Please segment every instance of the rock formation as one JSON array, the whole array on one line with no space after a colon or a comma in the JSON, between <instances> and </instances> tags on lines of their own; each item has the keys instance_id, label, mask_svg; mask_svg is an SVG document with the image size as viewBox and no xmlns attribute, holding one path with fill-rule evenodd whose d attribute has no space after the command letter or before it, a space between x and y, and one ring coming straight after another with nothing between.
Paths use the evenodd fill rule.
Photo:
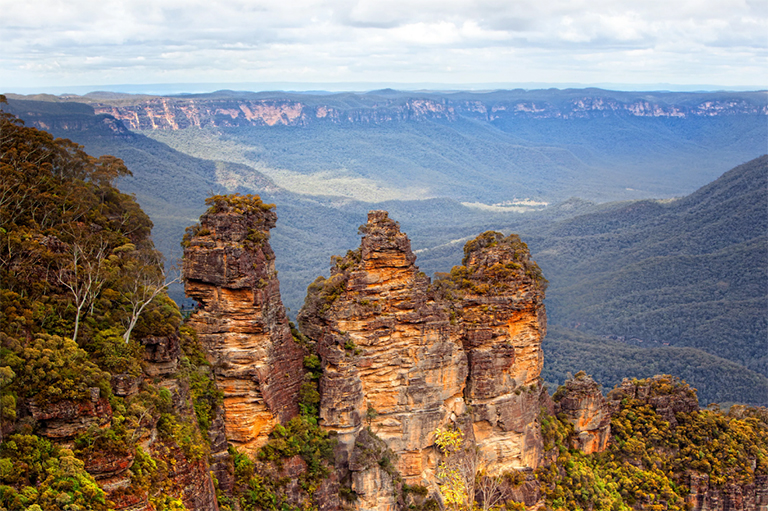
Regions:
<instances>
[{"instance_id":1,"label":"rock formation","mask_svg":"<svg viewBox=\"0 0 768 511\"><path fill-rule=\"evenodd\" d=\"M285 422L298 413L298 392L303 378L302 351L292 338L287 317L280 296L274 261L274 254L268 242L269 230L275 225L276 214L256 197L213 197L212 206L201 218L200 225L188 232L184 254L184 275L187 295L198 302L200 308L192 317L190 323L196 330L212 364L217 385L224 393L224 425L227 441L252 454L266 442L269 433L277 423Z\"/></svg>"},{"instance_id":2,"label":"rock formation","mask_svg":"<svg viewBox=\"0 0 768 511\"><path fill-rule=\"evenodd\" d=\"M624 398L630 398L645 402L649 405L665 420L669 422L672 427L676 427L678 423L676 417L677 412L691 413L699 410L698 401L695 391L686 385L679 385L676 378L665 375L660 375L643 380L625 378L622 383L608 393L607 397L611 404L614 413L618 409L620 401Z\"/></svg>"},{"instance_id":3,"label":"rock formation","mask_svg":"<svg viewBox=\"0 0 768 511\"><path fill-rule=\"evenodd\" d=\"M598 453L606 449L610 435L611 409L602 394L597 383L582 371L576 374L574 378L567 380L554 396L556 414L563 413L572 424L574 428L574 436L572 440L572 447L580 450L586 454Z\"/></svg>"},{"instance_id":4,"label":"rock formation","mask_svg":"<svg viewBox=\"0 0 768 511\"><path fill-rule=\"evenodd\" d=\"M452 270L453 279L459 287L457 295L462 298L454 308L460 319L461 339L469 361L469 375L465 396L472 407L475 439L491 473L499 473L513 469L537 466L541 455L541 439L538 418L541 393L540 375L543 365L542 339L546 333L546 315L543 302L546 283L537 265L531 261L527 247L515 234L507 237L495 232L486 232L465 245L463 265Z\"/></svg>"},{"instance_id":5,"label":"rock formation","mask_svg":"<svg viewBox=\"0 0 768 511\"><path fill-rule=\"evenodd\" d=\"M735 483L729 483L724 486L710 485L709 475L693 472L690 476L690 493L686 499L692 511L763 511L768 509L768 476L764 475L755 476L755 482L744 485Z\"/></svg>"},{"instance_id":6,"label":"rock formation","mask_svg":"<svg viewBox=\"0 0 768 511\"><path fill-rule=\"evenodd\" d=\"M100 397L100 388L89 388L90 400L77 401L71 400L64 400L53 403L38 404L33 401L28 404L30 415L40 424L40 434L52 439L63 440L69 440L80 434L84 433L92 426L102 427L109 424L112 418L112 410L108 401L105 397Z\"/></svg>"},{"instance_id":7,"label":"rock formation","mask_svg":"<svg viewBox=\"0 0 768 511\"><path fill-rule=\"evenodd\" d=\"M408 239L385 211L372 211L361 230L364 234L360 248L334 260L329 279L319 278L309 289L306 302L298 317L303 332L316 341L323 364L320 413L322 426L339 431L339 465L350 472L351 489L357 496L359 509L386 509L394 505L389 478L381 469L382 463L361 463L360 447L371 431L396 454L398 471L408 485L433 482L438 456L434 446L434 430L455 423L471 439L476 437L483 465L494 474L511 468L536 467L542 444L537 419L541 389L539 375L542 365L541 342L546 324L543 302L543 279L518 237L487 233L468 245L463 266L456 268L453 275L433 284L419 271Z\"/></svg>"}]
</instances>

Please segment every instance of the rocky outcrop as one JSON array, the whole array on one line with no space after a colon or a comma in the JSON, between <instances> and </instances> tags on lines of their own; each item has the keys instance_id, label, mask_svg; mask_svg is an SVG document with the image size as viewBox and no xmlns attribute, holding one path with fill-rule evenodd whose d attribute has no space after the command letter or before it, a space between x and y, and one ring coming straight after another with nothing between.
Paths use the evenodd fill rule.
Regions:
<instances>
[{"instance_id":1,"label":"rocky outcrop","mask_svg":"<svg viewBox=\"0 0 768 511\"><path fill-rule=\"evenodd\" d=\"M227 440L239 448L252 453L265 443L269 433L277 423L285 422L298 413L298 391L303 378L303 352L293 340L285 310L281 301L274 263L274 255L268 242L269 231L275 224L276 216L271 207L252 197L214 197L211 208L201 217L200 225L190 231L185 239L184 272L186 295L198 301L199 307L190 320L190 325L195 328L213 366L217 385L224 393L224 426Z\"/></svg>"},{"instance_id":2,"label":"rocky outcrop","mask_svg":"<svg viewBox=\"0 0 768 511\"><path fill-rule=\"evenodd\" d=\"M623 398L629 398L644 402L654 408L657 413L674 428L678 423L675 415L680 412L689 413L699 411L698 399L694 390L687 385L681 385L678 379L668 375L659 375L651 378L641 380L625 378L622 383L608 393L607 397L610 402L613 415L619 408L619 404Z\"/></svg>"},{"instance_id":3,"label":"rocky outcrop","mask_svg":"<svg viewBox=\"0 0 768 511\"><path fill-rule=\"evenodd\" d=\"M542 339L546 333L546 315L543 302L546 283L538 267L532 262L526 245L515 235L506 237L496 232L486 232L466 244L463 265L452 270L453 283L457 286L452 295L462 298L453 304L452 309L459 321L462 343L469 360L469 374L465 395L472 408L475 440L485 460L489 473L501 473L509 470L538 466L542 442L538 420L541 392L540 375L543 365Z\"/></svg>"},{"instance_id":4,"label":"rocky outcrop","mask_svg":"<svg viewBox=\"0 0 768 511\"><path fill-rule=\"evenodd\" d=\"M736 470L732 471L727 478L709 480L716 472L692 463L683 467L684 473L680 473L680 478L690 491L684 499L692 511L764 511L768 509L768 479L756 458L754 452L749 452L745 463ZM607 398L614 417L620 413L622 401L636 402L651 409L673 429L678 427L691 428L690 417L699 413L710 413L700 411L695 390L676 377L668 375L660 375L645 379L624 379L621 384L608 393ZM728 418L742 420L750 416L757 420L755 424L762 422L762 426L757 426L757 430L764 430L766 413L764 408L754 408L750 410L757 415L751 415L743 405L733 405L732 413L728 413ZM718 443L717 432L706 441ZM729 448L727 456L732 456Z\"/></svg>"},{"instance_id":5,"label":"rocky outcrop","mask_svg":"<svg viewBox=\"0 0 768 511\"><path fill-rule=\"evenodd\" d=\"M85 432L92 426L102 427L108 425L112 418L112 410L108 400L100 395L100 389L96 387L90 389L90 399L81 401L65 400L41 404L31 401L28 405L30 413L39 426L39 434L55 440L67 440Z\"/></svg>"},{"instance_id":6,"label":"rocky outcrop","mask_svg":"<svg viewBox=\"0 0 768 511\"><path fill-rule=\"evenodd\" d=\"M467 245L464 266L455 270L453 275L433 284L418 268L407 237L385 211L372 211L361 231L364 235L359 249L333 259L330 279L320 278L309 287L307 300L298 317L303 332L315 341L323 364L320 411L321 425L339 432L340 453L337 462L351 473L351 489L359 498L358 509L385 509L394 505L388 474L382 474L381 465L360 463L359 446L371 431L396 455L395 467L408 485L433 483L438 457L434 445L434 431L439 427L461 423L469 424L468 439L476 438L483 465L491 474L512 468L536 467L541 447L538 419L542 357L541 342L546 324L543 303L543 280L520 239L489 232Z\"/></svg>"},{"instance_id":7,"label":"rocky outcrop","mask_svg":"<svg viewBox=\"0 0 768 511\"><path fill-rule=\"evenodd\" d=\"M310 288L306 303L297 317L303 332L317 342L317 350L323 362L323 375L320 381L320 419L324 427L338 431L341 448L337 460L353 472L352 491L362 498L358 504L362 510L395 505L392 492L385 489L392 484L385 478L371 476L371 470L379 476L378 464L359 463L360 455L350 460L359 437L366 437L365 427L369 426L398 456L397 468L407 482L419 482L435 464L433 431L467 410L463 395L468 368L456 325L451 323L449 312L443 303L437 303L429 291L429 279L417 269L409 240L383 210L370 213L361 247L344 258L335 258L329 280L319 279Z\"/></svg>"},{"instance_id":8,"label":"rocky outcrop","mask_svg":"<svg viewBox=\"0 0 768 511\"><path fill-rule=\"evenodd\" d=\"M710 485L708 474L695 473L690 475L690 494L685 498L692 511L765 511L768 507L768 476L763 475L755 476L755 482L745 485L730 483L724 486Z\"/></svg>"},{"instance_id":9,"label":"rocky outcrop","mask_svg":"<svg viewBox=\"0 0 768 511\"><path fill-rule=\"evenodd\" d=\"M572 447L580 450L586 454L600 453L606 449L610 437L611 409L603 396L598 384L589 376L582 371L576 374L574 378L567 380L554 396L556 414L563 413L574 427L574 435L571 439Z\"/></svg>"},{"instance_id":10,"label":"rocky outcrop","mask_svg":"<svg viewBox=\"0 0 768 511\"><path fill-rule=\"evenodd\" d=\"M166 336L149 336L139 340L144 347L144 359L146 363L144 367L144 372L149 376L154 377L171 375L177 370L179 357L181 352L180 339L176 333Z\"/></svg>"}]
</instances>

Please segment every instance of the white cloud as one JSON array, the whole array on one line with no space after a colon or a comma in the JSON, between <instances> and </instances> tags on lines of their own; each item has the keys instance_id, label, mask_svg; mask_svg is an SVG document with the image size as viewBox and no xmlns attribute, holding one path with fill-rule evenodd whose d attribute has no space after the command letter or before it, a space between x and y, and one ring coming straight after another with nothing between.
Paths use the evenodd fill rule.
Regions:
<instances>
[{"instance_id":1,"label":"white cloud","mask_svg":"<svg viewBox=\"0 0 768 511\"><path fill-rule=\"evenodd\" d=\"M119 83L188 82L330 81L447 82L456 83L549 81L553 82L718 83L724 85L768 85L768 3L763 0L637 0L630 3L613 0L333 0L316 1L300 0L121 0L0 0L0 43L5 48L0 58L0 88L82 83L97 84Z\"/></svg>"}]
</instances>

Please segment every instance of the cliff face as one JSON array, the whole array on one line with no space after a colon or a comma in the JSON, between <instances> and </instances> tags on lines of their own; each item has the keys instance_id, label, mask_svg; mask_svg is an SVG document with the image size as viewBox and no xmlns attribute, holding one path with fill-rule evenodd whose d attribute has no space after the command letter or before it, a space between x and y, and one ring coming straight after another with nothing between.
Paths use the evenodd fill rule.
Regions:
<instances>
[{"instance_id":1,"label":"cliff face","mask_svg":"<svg viewBox=\"0 0 768 511\"><path fill-rule=\"evenodd\" d=\"M383 210L370 212L360 248L342 258L334 258L330 279L319 279L311 287L298 319L303 332L317 341L322 364L320 417L322 426L339 431L340 453L337 462L351 473L352 489L358 496L359 509L385 509L394 505L389 478L375 465L360 463L356 446L362 445L367 425L397 456L397 469L407 484L432 483L438 459L434 446L434 430L454 423L477 441L482 464L491 472L537 465L541 444L537 419L542 358L540 345L545 329L542 286L536 278L525 274L533 267L522 245L495 233L481 236L470 249L458 277L433 284L416 266L409 240Z\"/></svg>"},{"instance_id":2,"label":"cliff face","mask_svg":"<svg viewBox=\"0 0 768 511\"><path fill-rule=\"evenodd\" d=\"M464 117L493 121L512 118L555 119L583 119L617 115L633 117L690 118L736 115L768 115L768 109L760 99L737 97L716 97L709 95L687 98L683 102L661 95L651 98L628 95L620 97L601 91L572 96L527 98L524 92L510 91L495 98L459 99L432 96L387 98L375 96L356 96L351 103L355 106L341 106L332 102L326 104L306 100L287 94L281 97L259 99L239 98L150 98L131 104L93 104L95 113L116 117L132 130L175 130L193 127L272 126L278 125L303 126L318 123L349 124L353 123L374 124L402 121L437 119L451 121Z\"/></svg>"},{"instance_id":3,"label":"cliff face","mask_svg":"<svg viewBox=\"0 0 768 511\"><path fill-rule=\"evenodd\" d=\"M286 314L280 298L273 253L268 243L269 231L275 224L276 214L257 200L261 206L218 202L201 218L199 228L190 232L184 252L184 274L187 295L198 302L200 308L191 318L190 325L195 328L213 366L217 385L224 393L224 427L228 441L245 451L253 453L266 442L269 433L277 423L285 422L298 413L298 392L303 376L302 364L303 354L292 338Z\"/></svg>"},{"instance_id":4,"label":"cliff face","mask_svg":"<svg viewBox=\"0 0 768 511\"><path fill-rule=\"evenodd\" d=\"M399 457L398 470L408 483L420 483L425 470L434 468L433 431L467 410L463 395L467 373L467 359L458 337L458 329L451 324L448 311L429 294L429 279L418 271L409 241L385 212L371 212L361 247L344 258L335 258L330 279L310 285L307 301L298 318L303 332L317 341L319 354L323 362L323 376L320 381L320 416L323 426L338 431L341 448L340 463L353 470L352 488L361 498L361 508L374 509L393 505L392 492L377 491L392 482L377 484L379 467L358 462L349 463L350 458L359 459L353 452L357 440L368 425Z\"/></svg>"},{"instance_id":5,"label":"cliff face","mask_svg":"<svg viewBox=\"0 0 768 511\"><path fill-rule=\"evenodd\" d=\"M542 340L546 333L546 315L543 302L545 282L537 266L532 262L526 245L515 235L505 238L499 233L487 232L466 244L463 265L453 270L453 281L460 288L453 293L461 299L452 308L460 318L461 338L469 363L466 398L471 405L475 439L491 473L501 473L514 468L537 467L541 454L541 438L538 418L541 393L540 373L543 366Z\"/></svg>"}]
</instances>

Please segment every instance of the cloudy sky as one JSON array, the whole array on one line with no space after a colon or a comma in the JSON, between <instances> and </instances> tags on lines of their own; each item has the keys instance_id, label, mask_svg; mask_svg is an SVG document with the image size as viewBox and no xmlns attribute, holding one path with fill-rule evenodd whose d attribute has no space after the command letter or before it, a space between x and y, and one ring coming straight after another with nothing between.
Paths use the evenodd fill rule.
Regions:
<instances>
[{"instance_id":1,"label":"cloudy sky","mask_svg":"<svg viewBox=\"0 0 768 511\"><path fill-rule=\"evenodd\" d=\"M679 84L768 87L768 0L481 0L195 0L0 0L0 92L62 88L85 85L196 83L264 83L268 82L404 84L431 83L458 84L550 83Z\"/></svg>"}]
</instances>

